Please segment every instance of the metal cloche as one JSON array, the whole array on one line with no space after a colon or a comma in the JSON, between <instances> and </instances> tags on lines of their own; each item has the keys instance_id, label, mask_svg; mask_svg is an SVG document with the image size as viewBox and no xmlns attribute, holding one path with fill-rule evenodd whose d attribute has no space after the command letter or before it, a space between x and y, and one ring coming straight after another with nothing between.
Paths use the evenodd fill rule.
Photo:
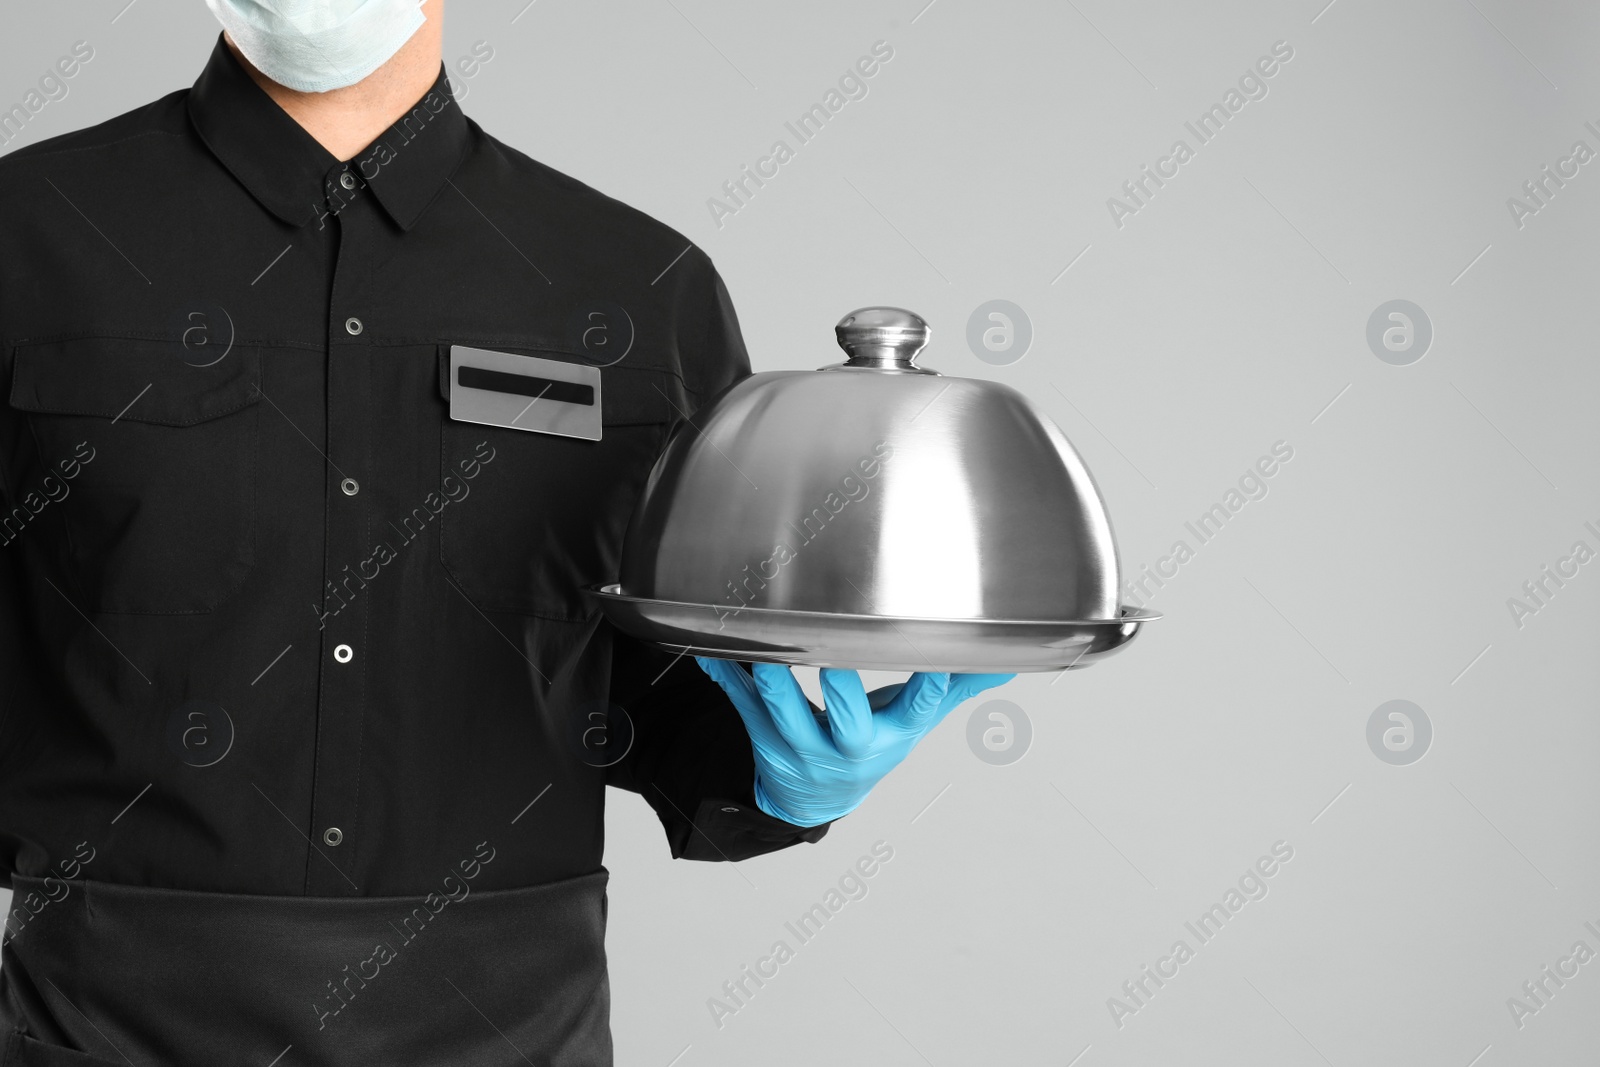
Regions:
<instances>
[{"instance_id":1,"label":"metal cloche","mask_svg":"<svg viewBox=\"0 0 1600 1067\"><path fill-rule=\"evenodd\" d=\"M1020 392L997 383L940 374L915 362L931 333L926 321L903 308L867 307L848 314L834 329L847 360L816 370L759 373L734 384L672 431L624 538L619 582L593 591L613 625L665 647L725 658L882 670L1041 671L1085 666L1125 645L1155 613L1118 605L1118 555L1104 503L1087 468L1061 430Z\"/></svg>"}]
</instances>

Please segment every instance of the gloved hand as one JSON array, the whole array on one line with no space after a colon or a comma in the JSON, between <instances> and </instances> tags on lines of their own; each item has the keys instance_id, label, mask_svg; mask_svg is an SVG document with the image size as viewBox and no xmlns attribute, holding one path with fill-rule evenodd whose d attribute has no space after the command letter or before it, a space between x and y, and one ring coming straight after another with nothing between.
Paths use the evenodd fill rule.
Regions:
<instances>
[{"instance_id":1,"label":"gloved hand","mask_svg":"<svg viewBox=\"0 0 1600 1067\"><path fill-rule=\"evenodd\" d=\"M815 826L853 811L881 779L907 756L913 747L957 705L981 692L1010 680L1015 675L916 673L904 683L867 693L856 670L823 668L820 673L826 711L813 707L787 665L753 663L753 676L733 661L696 657L702 669L724 689L740 715L750 736L756 764L755 798L760 809L771 816L799 826Z\"/></svg>"}]
</instances>

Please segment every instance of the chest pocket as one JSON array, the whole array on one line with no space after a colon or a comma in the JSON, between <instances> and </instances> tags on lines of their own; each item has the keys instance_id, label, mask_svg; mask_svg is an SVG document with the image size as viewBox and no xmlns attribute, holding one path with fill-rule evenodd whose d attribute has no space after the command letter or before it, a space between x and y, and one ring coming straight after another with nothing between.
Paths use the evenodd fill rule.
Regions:
<instances>
[{"instance_id":1,"label":"chest pocket","mask_svg":"<svg viewBox=\"0 0 1600 1067\"><path fill-rule=\"evenodd\" d=\"M602 439L593 441L456 421L448 418L449 346L440 346L439 387L447 406L441 436L441 492L453 502L442 510L439 544L442 564L467 597L482 609L577 621L593 616L595 607L582 591L590 585L616 580L622 536L671 424L692 407L680 380L668 371L619 364L601 369ZM510 352L579 363L576 355L529 348Z\"/></svg>"},{"instance_id":2,"label":"chest pocket","mask_svg":"<svg viewBox=\"0 0 1600 1067\"><path fill-rule=\"evenodd\" d=\"M40 505L41 533L59 542L45 548L56 553L82 608L106 613L185 614L210 612L238 589L254 563L256 441L261 360L256 350L236 346L222 359L199 365L200 355L179 343L119 338L88 338L17 346L9 402L27 415L38 457L22 471L18 491L48 500Z\"/></svg>"}]
</instances>

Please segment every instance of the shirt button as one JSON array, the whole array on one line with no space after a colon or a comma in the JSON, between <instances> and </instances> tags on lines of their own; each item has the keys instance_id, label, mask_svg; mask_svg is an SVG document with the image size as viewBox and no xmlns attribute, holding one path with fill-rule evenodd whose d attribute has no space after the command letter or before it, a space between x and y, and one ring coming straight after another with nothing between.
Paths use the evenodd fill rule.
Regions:
<instances>
[{"instance_id":1,"label":"shirt button","mask_svg":"<svg viewBox=\"0 0 1600 1067\"><path fill-rule=\"evenodd\" d=\"M355 317L348 317L345 323L345 327L348 333L353 336L362 333L364 327L360 319Z\"/></svg>"},{"instance_id":2,"label":"shirt button","mask_svg":"<svg viewBox=\"0 0 1600 1067\"><path fill-rule=\"evenodd\" d=\"M339 485L346 496L355 496L359 491L359 484L352 478L345 477Z\"/></svg>"},{"instance_id":3,"label":"shirt button","mask_svg":"<svg viewBox=\"0 0 1600 1067\"><path fill-rule=\"evenodd\" d=\"M347 644L339 644L334 651L334 657L340 664L349 663L353 658L353 650L351 646Z\"/></svg>"},{"instance_id":4,"label":"shirt button","mask_svg":"<svg viewBox=\"0 0 1600 1067\"><path fill-rule=\"evenodd\" d=\"M356 185L356 181L353 175L348 172L344 172L339 179L340 184L344 189L349 190L353 189Z\"/></svg>"},{"instance_id":5,"label":"shirt button","mask_svg":"<svg viewBox=\"0 0 1600 1067\"><path fill-rule=\"evenodd\" d=\"M328 827L323 834L323 839L326 844L330 846L338 846L342 841L343 837L342 830L337 827Z\"/></svg>"},{"instance_id":6,"label":"shirt button","mask_svg":"<svg viewBox=\"0 0 1600 1067\"><path fill-rule=\"evenodd\" d=\"M722 806L721 811L729 813L737 813L740 809L735 806Z\"/></svg>"}]
</instances>

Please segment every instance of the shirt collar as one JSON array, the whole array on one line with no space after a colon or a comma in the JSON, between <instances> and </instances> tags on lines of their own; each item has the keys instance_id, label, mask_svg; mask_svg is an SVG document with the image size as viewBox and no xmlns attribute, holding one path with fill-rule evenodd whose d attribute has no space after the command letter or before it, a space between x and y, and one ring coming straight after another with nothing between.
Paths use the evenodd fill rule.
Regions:
<instances>
[{"instance_id":1,"label":"shirt collar","mask_svg":"<svg viewBox=\"0 0 1600 1067\"><path fill-rule=\"evenodd\" d=\"M239 64L220 35L216 47L188 97L188 112L196 131L215 156L258 202L286 223L300 226L339 208L367 188L402 230L409 230L441 190L463 158L470 139L469 124L453 96L442 63L439 77L407 114L345 164L335 158L271 99ZM347 168L361 179L355 193L340 189L336 179Z\"/></svg>"}]
</instances>

